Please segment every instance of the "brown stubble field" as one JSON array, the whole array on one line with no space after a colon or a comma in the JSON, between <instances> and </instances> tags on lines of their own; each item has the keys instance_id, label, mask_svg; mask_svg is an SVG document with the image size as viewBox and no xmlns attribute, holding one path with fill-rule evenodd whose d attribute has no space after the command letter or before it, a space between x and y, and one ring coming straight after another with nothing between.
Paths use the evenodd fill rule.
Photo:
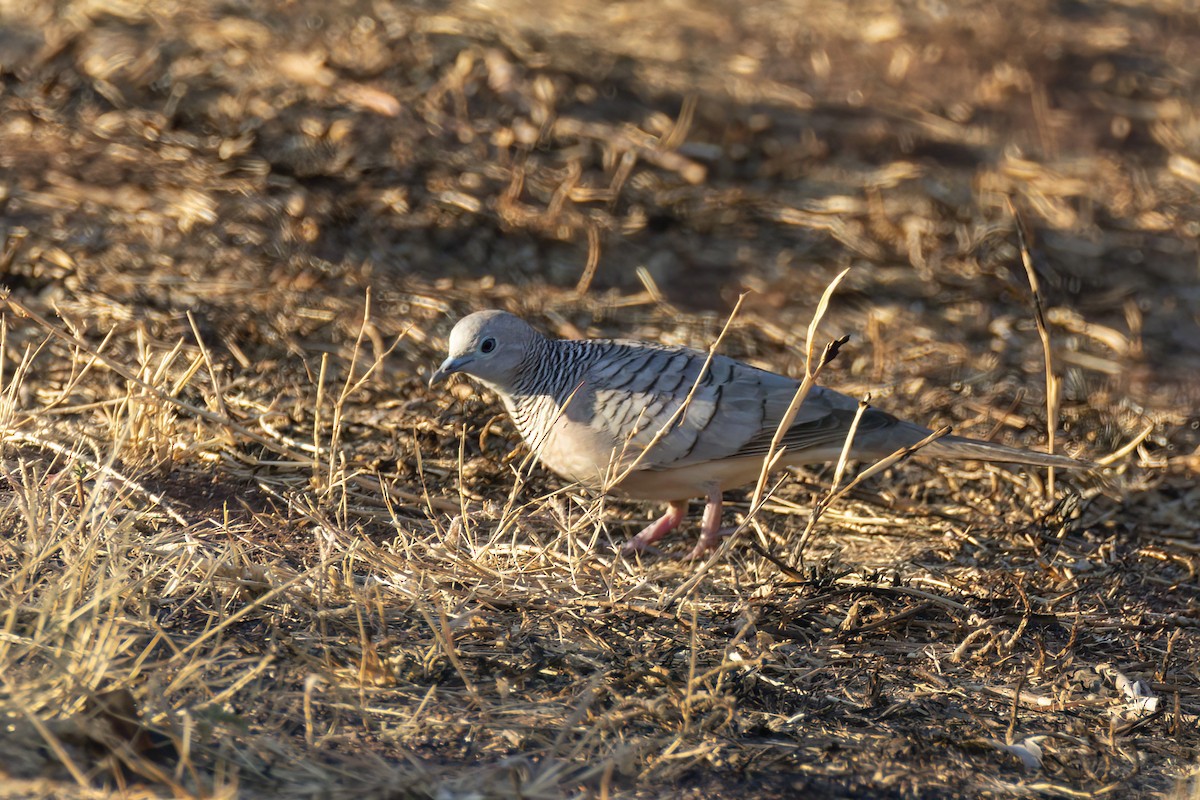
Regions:
<instances>
[{"instance_id":1,"label":"brown stubble field","mask_svg":"<svg viewBox=\"0 0 1200 800\"><path fill-rule=\"evenodd\" d=\"M0 388L0 797L139 797L1195 797L1200 741L1200 488L1200 17L1191 3L697 2L143 2L0 3L0 227L4 291ZM1063 476L995 466L905 461L855 487L800 538L835 475L828 466L791 474L707 573L671 557L690 548L694 527L645 559L621 558L616 547L660 509L580 495L529 461L494 397L463 381L426 388L454 319L477 308L506 307L558 336L629 336L709 347L744 293L721 350L780 371L803 372L806 330L824 286L848 266L815 343L852 335L821 380L913 420L1037 449L1047 443L1046 377L1013 210L1028 227L1060 392L1057 447L1106 464L1097 473ZM729 523L750 514L744 495L731 497Z\"/></svg>"}]
</instances>

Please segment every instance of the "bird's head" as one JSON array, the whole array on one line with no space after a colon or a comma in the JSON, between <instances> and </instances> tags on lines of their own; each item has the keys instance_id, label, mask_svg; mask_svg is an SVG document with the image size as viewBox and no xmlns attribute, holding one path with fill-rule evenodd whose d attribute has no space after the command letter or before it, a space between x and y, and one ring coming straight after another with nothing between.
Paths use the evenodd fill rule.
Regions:
<instances>
[{"instance_id":1,"label":"bird's head","mask_svg":"<svg viewBox=\"0 0 1200 800\"><path fill-rule=\"evenodd\" d=\"M454 373L462 373L476 378L500 390L510 391L532 346L544 337L518 317L503 311L490 310L473 313L459 320L451 331L448 344L448 356L430 378L430 387Z\"/></svg>"}]
</instances>

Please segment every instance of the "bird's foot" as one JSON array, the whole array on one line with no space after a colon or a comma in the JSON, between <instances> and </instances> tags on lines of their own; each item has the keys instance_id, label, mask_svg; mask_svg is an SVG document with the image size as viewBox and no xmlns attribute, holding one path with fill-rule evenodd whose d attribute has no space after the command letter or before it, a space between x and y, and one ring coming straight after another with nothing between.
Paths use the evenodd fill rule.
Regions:
<instances>
[{"instance_id":1,"label":"bird's foot","mask_svg":"<svg viewBox=\"0 0 1200 800\"><path fill-rule=\"evenodd\" d=\"M737 531L737 527L721 528L711 534L706 532L702 534L698 542L689 553L681 558L686 561L691 561L699 559L707 555L716 549L722 539L731 535Z\"/></svg>"},{"instance_id":2,"label":"bird's foot","mask_svg":"<svg viewBox=\"0 0 1200 800\"><path fill-rule=\"evenodd\" d=\"M684 560L695 560L705 555L715 549L723 537L728 535L736 529L726 528L721 528L722 506L722 495L719 485L709 485L707 493L707 501L702 518L700 538L690 553L686 556Z\"/></svg>"},{"instance_id":3,"label":"bird's foot","mask_svg":"<svg viewBox=\"0 0 1200 800\"><path fill-rule=\"evenodd\" d=\"M630 555L645 552L650 549L653 544L680 525L686 515L687 506L686 502L672 502L663 516L653 522L636 535L622 547L621 552L625 555Z\"/></svg>"}]
</instances>

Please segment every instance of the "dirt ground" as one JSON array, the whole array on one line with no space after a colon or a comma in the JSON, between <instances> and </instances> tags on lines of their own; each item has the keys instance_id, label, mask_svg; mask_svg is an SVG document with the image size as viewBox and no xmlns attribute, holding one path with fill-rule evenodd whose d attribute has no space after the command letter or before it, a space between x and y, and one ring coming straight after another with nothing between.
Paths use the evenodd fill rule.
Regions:
<instances>
[{"instance_id":1,"label":"dirt ground","mask_svg":"<svg viewBox=\"0 0 1200 800\"><path fill-rule=\"evenodd\" d=\"M537 798L574 797L1200 797L1200 487L1200 14L1194 2L729 2L344 1L0 0L0 264L5 294L0 342L0 798L218 797ZM849 266L817 336L852 336L821 381L920 423L1025 447L1059 449L1103 464L1081 475L910 459L864 481L804 532L835 471L821 465L789 475L716 565L682 563L694 526L641 559L617 551L659 508L588 497L533 464L494 397L464 381L426 387L454 320L473 309L505 307L557 336L621 336L709 347L745 292L721 351L779 371L803 374L806 330L824 286ZM1045 357L1016 230L1027 227L1061 399L1049 422ZM748 517L747 494L731 494L727 522Z\"/></svg>"}]
</instances>

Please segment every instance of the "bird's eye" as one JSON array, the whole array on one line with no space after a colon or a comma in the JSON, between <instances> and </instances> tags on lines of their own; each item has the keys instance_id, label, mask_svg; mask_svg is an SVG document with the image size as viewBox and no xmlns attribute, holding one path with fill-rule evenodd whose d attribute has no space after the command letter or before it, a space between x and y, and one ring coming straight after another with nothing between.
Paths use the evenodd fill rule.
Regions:
<instances>
[{"instance_id":1,"label":"bird's eye","mask_svg":"<svg viewBox=\"0 0 1200 800\"><path fill-rule=\"evenodd\" d=\"M480 351L485 354L493 351L497 344L495 338L489 337L483 340L480 345Z\"/></svg>"}]
</instances>

